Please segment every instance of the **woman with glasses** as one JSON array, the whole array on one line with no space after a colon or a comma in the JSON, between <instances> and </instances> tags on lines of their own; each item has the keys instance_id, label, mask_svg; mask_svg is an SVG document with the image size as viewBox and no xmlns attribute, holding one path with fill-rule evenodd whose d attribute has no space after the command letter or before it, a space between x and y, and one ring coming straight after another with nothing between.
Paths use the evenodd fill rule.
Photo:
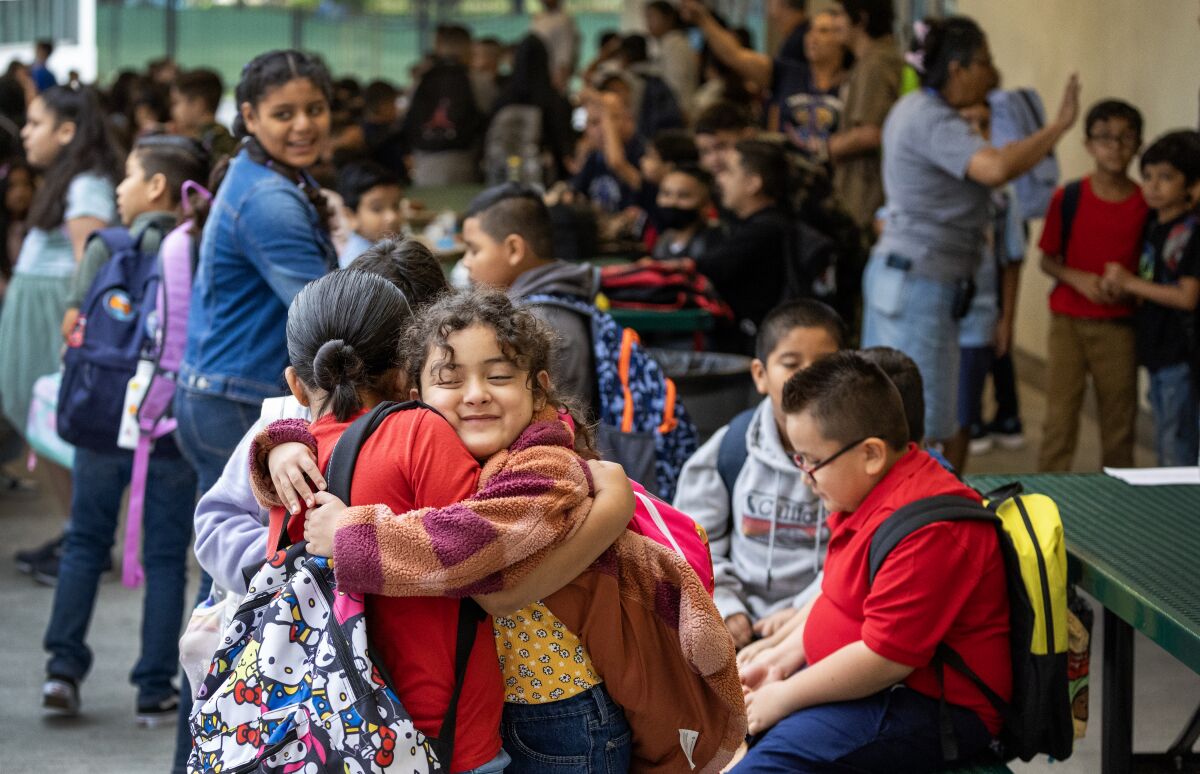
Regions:
<instances>
[{"instance_id":1,"label":"woman with glasses","mask_svg":"<svg viewBox=\"0 0 1200 774\"><path fill-rule=\"evenodd\" d=\"M1069 80L1056 119L1030 136L997 149L973 131L958 110L983 102L1000 81L983 30L969 17L951 17L917 24L915 50L907 57L920 76L922 88L900 99L885 122L883 175L887 203L885 225L864 274L863 346L893 346L915 359L925 379L926 431L931 441L941 443L950 462L960 470L966 457L966 439L959 426L956 405L959 364L959 321L968 308L973 291L971 279L983 255L991 189L1023 175L1048 154L1077 119L1079 84L1074 75Z\"/></svg>"}]
</instances>

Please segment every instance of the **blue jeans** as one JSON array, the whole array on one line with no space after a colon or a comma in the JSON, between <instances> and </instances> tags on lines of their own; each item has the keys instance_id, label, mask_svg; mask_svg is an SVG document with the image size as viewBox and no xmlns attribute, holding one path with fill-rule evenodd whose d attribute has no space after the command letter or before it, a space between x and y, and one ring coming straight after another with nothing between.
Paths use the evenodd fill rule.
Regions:
<instances>
[{"instance_id":1,"label":"blue jeans","mask_svg":"<svg viewBox=\"0 0 1200 774\"><path fill-rule=\"evenodd\" d=\"M958 420L962 427L982 426L984 423L982 415L982 400L987 378L995 360L993 346L985 347L961 347L958 398Z\"/></svg>"},{"instance_id":2,"label":"blue jeans","mask_svg":"<svg viewBox=\"0 0 1200 774\"><path fill-rule=\"evenodd\" d=\"M195 470L197 486L193 494L192 504L213 486L220 477L227 462L244 434L259 419L260 406L188 390L181 385L177 390L173 406L178 425L176 437L181 452ZM183 774L192 743L188 721L192 704L190 688L185 677L181 676L181 695L173 774ZM212 580L202 569L196 605L208 596Z\"/></svg>"},{"instance_id":3,"label":"blue jeans","mask_svg":"<svg viewBox=\"0 0 1200 774\"><path fill-rule=\"evenodd\" d=\"M115 539L122 495L131 479L132 453L106 453L76 447L72 476L73 490L69 529L66 534L52 611L43 643L50 655L46 672L82 680L92 665L92 653L84 642L96 601L99 578L109 558ZM141 652L130 679L138 688L139 701L156 701L167 697L174 691L171 680L179 670L178 643L183 620L187 559L192 533L193 508L190 495L195 491L195 474L182 457L151 457L147 479L142 534L145 581L141 635Z\"/></svg>"},{"instance_id":4,"label":"blue jeans","mask_svg":"<svg viewBox=\"0 0 1200 774\"><path fill-rule=\"evenodd\" d=\"M732 770L733 774L799 774L805 772L885 772L892 774L934 771L945 767L939 730L939 701L901 686L855 701L821 705L801 710L786 717L757 739L741 762ZM972 758L986 750L992 737L976 714L964 708L950 705L961 760Z\"/></svg>"},{"instance_id":5,"label":"blue jeans","mask_svg":"<svg viewBox=\"0 0 1200 774\"><path fill-rule=\"evenodd\" d=\"M925 405L925 437L932 441L948 440L956 435L959 429L957 405L960 351L959 340L959 320L954 317L956 290L955 283L927 278L902 267L908 259L875 251L871 256L863 276L864 305L862 347L885 346L900 350L914 360L922 376Z\"/></svg>"},{"instance_id":6,"label":"blue jeans","mask_svg":"<svg viewBox=\"0 0 1200 774\"><path fill-rule=\"evenodd\" d=\"M623 774L629 770L632 748L632 734L622 709L612 701L601 683L583 693L567 699L545 704L505 704L501 729L504 748L513 759L506 774L570 773L575 774Z\"/></svg>"},{"instance_id":7,"label":"blue jeans","mask_svg":"<svg viewBox=\"0 0 1200 774\"><path fill-rule=\"evenodd\" d=\"M1154 416L1156 448L1159 466L1191 466L1197 464L1198 450L1200 443L1200 398L1190 366L1185 362L1150 371L1149 396Z\"/></svg>"}]
</instances>

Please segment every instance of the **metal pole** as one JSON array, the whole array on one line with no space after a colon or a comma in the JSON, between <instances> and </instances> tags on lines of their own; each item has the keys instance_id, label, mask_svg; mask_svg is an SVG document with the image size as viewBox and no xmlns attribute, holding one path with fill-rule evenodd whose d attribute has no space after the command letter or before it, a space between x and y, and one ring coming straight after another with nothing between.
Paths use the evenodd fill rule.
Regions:
<instances>
[{"instance_id":1,"label":"metal pole","mask_svg":"<svg viewBox=\"0 0 1200 774\"><path fill-rule=\"evenodd\" d=\"M178 47L177 10L177 0L168 0L165 4L165 11L164 15L165 25L165 52L166 56L173 60L176 58Z\"/></svg>"},{"instance_id":2,"label":"metal pole","mask_svg":"<svg viewBox=\"0 0 1200 774\"><path fill-rule=\"evenodd\" d=\"M297 7L292 10L291 19L291 47L299 51L303 46L303 31L304 21L302 8Z\"/></svg>"}]
</instances>

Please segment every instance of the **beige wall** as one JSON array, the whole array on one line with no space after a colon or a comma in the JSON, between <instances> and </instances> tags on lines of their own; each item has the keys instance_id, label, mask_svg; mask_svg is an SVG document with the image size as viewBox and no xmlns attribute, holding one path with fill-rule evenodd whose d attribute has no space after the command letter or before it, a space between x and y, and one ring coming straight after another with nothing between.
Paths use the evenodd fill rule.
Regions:
<instances>
[{"instance_id":1,"label":"beige wall","mask_svg":"<svg viewBox=\"0 0 1200 774\"><path fill-rule=\"evenodd\" d=\"M1001 70L1006 88L1032 86L1039 91L1051 116L1055 113L1068 72L1080 73L1083 108L1107 96L1127 100L1139 108L1145 117L1145 136L1148 141L1170 128L1196 127L1200 84L1200 9L1196 0L958 0L959 11L976 19L988 35L994 59ZM1048 317L1046 297L1051 285L1036 265L1036 251L1032 251L1023 276L1016 340L1018 347L1043 358ZM1058 147L1064 179L1077 178L1091 167L1082 145L1082 115L1080 122ZM1039 222L1033 229L1034 243L1041 230Z\"/></svg>"}]
</instances>

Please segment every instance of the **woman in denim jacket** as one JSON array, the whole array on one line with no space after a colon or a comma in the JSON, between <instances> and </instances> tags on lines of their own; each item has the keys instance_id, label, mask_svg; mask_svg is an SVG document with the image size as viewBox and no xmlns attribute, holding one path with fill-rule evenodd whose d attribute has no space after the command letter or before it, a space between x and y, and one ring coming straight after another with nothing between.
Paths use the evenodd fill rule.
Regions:
<instances>
[{"instance_id":1,"label":"woman in denim jacket","mask_svg":"<svg viewBox=\"0 0 1200 774\"><path fill-rule=\"evenodd\" d=\"M188 340L174 406L180 449L197 473L199 495L214 485L242 436L259 418L261 401L285 392L282 376L287 360L285 329L288 306L302 287L336 267L336 253L329 237L329 212L319 187L306 170L317 161L330 135L331 77L317 57L292 49L263 53L245 66L235 93L240 112L233 129L242 142L223 175L203 228L188 325ZM183 687L175 770L182 771L191 745L186 723L191 693ZM210 578L202 573L200 598L207 596Z\"/></svg>"}]
</instances>

